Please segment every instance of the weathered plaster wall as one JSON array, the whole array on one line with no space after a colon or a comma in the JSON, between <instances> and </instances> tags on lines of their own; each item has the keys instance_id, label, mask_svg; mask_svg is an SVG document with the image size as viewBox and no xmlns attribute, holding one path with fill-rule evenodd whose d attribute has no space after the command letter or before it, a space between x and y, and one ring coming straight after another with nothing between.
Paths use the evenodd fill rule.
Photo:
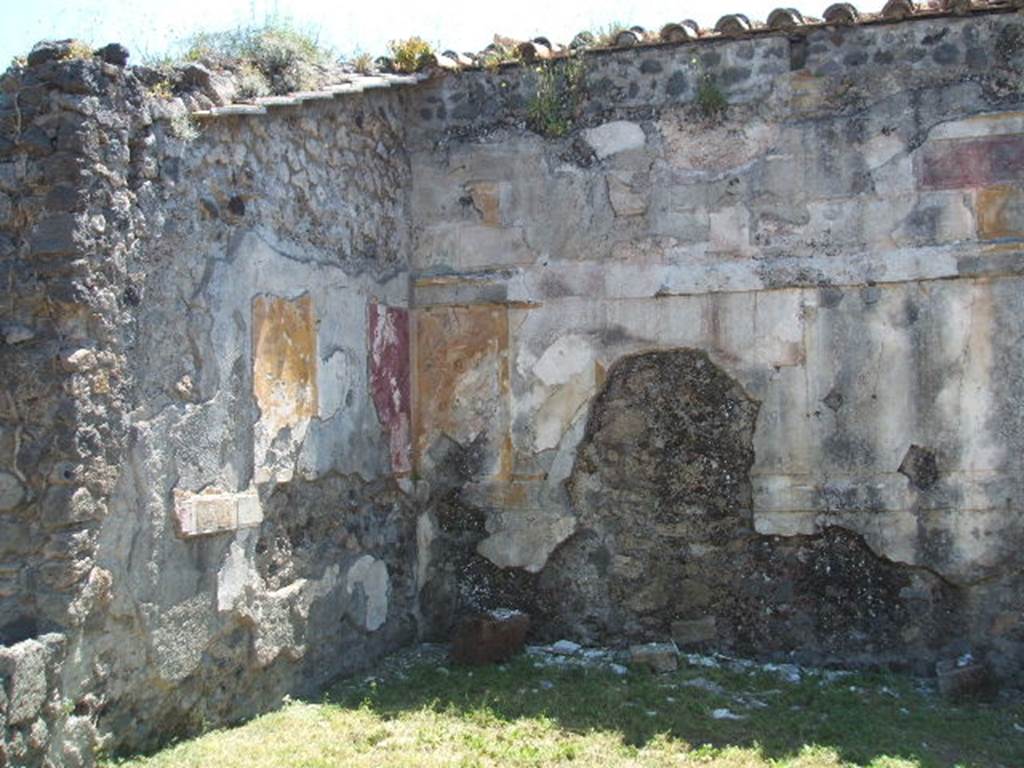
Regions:
<instances>
[{"instance_id":1,"label":"weathered plaster wall","mask_svg":"<svg viewBox=\"0 0 1024 768\"><path fill-rule=\"evenodd\" d=\"M433 490L430 507L438 551L452 550L422 598L443 617L464 609L511 603L539 615L541 634L572 633L590 639L664 635L762 654L801 653L806 659L866 656L929 661L940 653L983 649L1001 669L1013 669L1024 651L1020 590L1022 514L1019 350L1024 136L1024 19L1013 14L815 30L806 34L623 51L585 58L586 97L579 103L579 132L548 140L523 129L534 80L511 72L466 74L417 89L416 115L433 130L413 135L414 314L417 330L415 463ZM570 493L586 469L578 451L612 366L631 354L670 349L700 349L758 405L748 501L736 503L736 542L769 543L782 565L763 568L736 556L730 578L688 521L683 537L644 525L623 499L643 497L641 473L598 475L605 522L595 522L594 502ZM606 526L622 515L663 545L638 564ZM615 617L585 618L595 596L581 587L598 560L597 582L621 584ZM707 76L730 103L721 120L702 115L695 87ZM841 579L865 585L860 593L827 576L827 552L859 552ZM738 626L759 612L783 616L759 632ZM761 595L739 572L747 566L776 591ZM655 603L645 602L664 570L676 574ZM573 555L594 535L605 537L589 558ZM640 401L636 437L655 427ZM654 452L649 459L671 472L676 456ZM676 498L670 513L685 523L688 507ZM809 560L823 566L807 574L794 565ZM836 626L854 627L838 645ZM729 599L747 607L730 614Z\"/></svg>"},{"instance_id":2,"label":"weathered plaster wall","mask_svg":"<svg viewBox=\"0 0 1024 768\"><path fill-rule=\"evenodd\" d=\"M109 749L138 748L273 707L285 693L305 693L416 637L416 520L411 499L398 488L409 468L408 242L405 207L409 179L400 94L379 92L261 117L210 122L193 142L176 138L169 119L184 107L152 97L131 71L94 61L41 62L13 74L6 83L2 150L4 282L12 287L4 314L4 394L1 629L7 647L0 652L4 755L15 764L87 762L100 741Z\"/></svg>"},{"instance_id":3,"label":"weathered plaster wall","mask_svg":"<svg viewBox=\"0 0 1024 768\"><path fill-rule=\"evenodd\" d=\"M133 406L129 460L111 500L111 516L101 533L97 555L120 588L113 596L105 633L88 644L88 663L107 665L100 690L113 705L100 724L127 746L266 709L285 693L310 692L335 676L415 637L415 543L413 506L396 484L408 466L408 437L395 422L408 411L407 394L391 380L407 371L407 356L379 354L407 302L405 200L409 179L399 95L379 94L270 114L258 120L213 121L192 144L182 145L156 127L151 152L157 175L137 190L139 209L152 225L132 267L139 278L140 310L133 340ZM189 502L196 508L199 529L221 532L193 538L186 522ZM382 410L381 391L391 395L391 410Z\"/></svg>"},{"instance_id":4,"label":"weathered plaster wall","mask_svg":"<svg viewBox=\"0 0 1024 768\"><path fill-rule=\"evenodd\" d=\"M484 607L525 607L538 634L616 643L643 637L811 661L893 661L925 668L938 656L970 649L1011 674L1024 656L1022 601L1021 248L1024 241L1024 21L1018 13L959 16L585 55L585 88L566 138L546 139L524 129L537 74L528 68L440 76L409 89L323 94L296 107L228 108L189 143L175 137L186 106L154 97L119 58L59 61L44 52L5 76L0 104L0 251L4 296L0 374L0 746L8 762L86 764L97 744L133 749L260 711L426 633L444 636L455 616ZM730 106L714 118L700 110L700 81L713 81Z\"/></svg>"}]
</instances>

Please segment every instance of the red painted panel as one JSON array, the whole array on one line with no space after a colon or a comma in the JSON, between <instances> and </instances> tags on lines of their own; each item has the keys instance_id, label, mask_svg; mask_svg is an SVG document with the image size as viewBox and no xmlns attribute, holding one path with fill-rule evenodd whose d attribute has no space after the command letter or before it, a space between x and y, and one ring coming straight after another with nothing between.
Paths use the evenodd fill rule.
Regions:
<instances>
[{"instance_id":1,"label":"red painted panel","mask_svg":"<svg viewBox=\"0 0 1024 768\"><path fill-rule=\"evenodd\" d=\"M949 189L986 186L994 183L1024 179L1024 135L1007 135L955 141L937 141L924 147L920 156L919 167L920 185L925 188L936 189Z\"/></svg>"},{"instance_id":2,"label":"red painted panel","mask_svg":"<svg viewBox=\"0 0 1024 768\"><path fill-rule=\"evenodd\" d=\"M406 309L386 306L373 302L369 307L370 388L372 397L380 422L389 431L392 470L398 474L411 471L411 432L409 314Z\"/></svg>"}]
</instances>

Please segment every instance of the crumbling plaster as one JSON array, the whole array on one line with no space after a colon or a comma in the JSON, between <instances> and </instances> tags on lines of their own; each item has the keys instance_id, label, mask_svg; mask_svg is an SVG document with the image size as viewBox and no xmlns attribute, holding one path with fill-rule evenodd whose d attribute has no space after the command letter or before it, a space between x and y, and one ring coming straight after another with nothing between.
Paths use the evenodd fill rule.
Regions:
<instances>
[{"instance_id":1,"label":"crumbling plaster","mask_svg":"<svg viewBox=\"0 0 1024 768\"><path fill-rule=\"evenodd\" d=\"M588 98L579 105L580 132L559 141L521 132L515 111L529 99L530 80L482 73L425 85L416 92L420 115L433 130L412 136L413 302L417 332L416 462L427 483L437 482L433 513L442 522L440 538L472 551L453 570L454 596L436 584L436 597L462 606L509 603L544 615L537 632L573 631L558 618L558 594L569 594L574 576L551 576L565 567L561 553L593 533L565 488L607 372L618 360L654 350L702 349L759 404L750 470L752 528L767 540L816 537L838 527L863 541L875 558L920 571L957 590L967 608L950 621L959 637L945 644L996 647L1006 667L1021 651L1020 623L1012 619L1021 568L1020 435L1012 415L1022 401L1015 361L1021 329L1018 223L1014 223L1021 149L1019 16L995 16L854 29L825 28L793 41L782 38L595 55L587 64ZM694 84L710 76L729 104L727 116L702 115ZM935 481L918 485L907 464L919 450L934 468ZM444 534L450 516L483 519ZM687 612L684 578L676 609ZM719 645L730 642L720 625Z\"/></svg>"},{"instance_id":2,"label":"crumbling plaster","mask_svg":"<svg viewBox=\"0 0 1024 768\"><path fill-rule=\"evenodd\" d=\"M44 61L8 78L0 111L0 247L12 298L4 311L0 370L7 385L0 435L0 723L9 760L87 764L97 745L132 750L265 710L287 693L307 693L416 637L445 636L455 617L483 608L523 608L534 614L534 633L619 643L642 635L768 656L929 666L938 656L972 649L1009 675L1024 657L1021 609L1022 466L1021 290L1024 22L1013 12L809 30L798 40L784 34L586 55L586 89L569 136L545 139L523 127L536 82L532 68L465 72L412 85L206 117L197 140L181 141L169 128L184 106L149 95L132 71L97 61ZM629 524L651 522L638 481L689 459L645 443L642 471L623 476L616 440L587 430L615 414L626 436L650 423L670 444L712 456L662 412L708 400L675 401L671 384L697 369L732 392L715 434L743 433L736 488L720 527L663 499L657 536L637 546ZM711 77L729 105L723 116L704 114L697 95L701 77ZM596 613L588 597L595 585L620 595ZM654 381L623 378L634 364Z\"/></svg>"}]
</instances>

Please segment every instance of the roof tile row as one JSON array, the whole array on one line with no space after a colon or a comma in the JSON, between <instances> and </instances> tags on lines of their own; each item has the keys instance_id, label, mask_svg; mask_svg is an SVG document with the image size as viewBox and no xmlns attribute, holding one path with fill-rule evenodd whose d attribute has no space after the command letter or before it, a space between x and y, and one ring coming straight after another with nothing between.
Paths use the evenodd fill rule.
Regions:
<instances>
[{"instance_id":1,"label":"roof tile row","mask_svg":"<svg viewBox=\"0 0 1024 768\"><path fill-rule=\"evenodd\" d=\"M712 29L703 29L691 19L666 24L656 32L636 26L621 30L602 45L590 32L580 32L569 45L552 44L547 38L539 37L516 44L519 58L528 62L556 58L576 50L600 47L617 48L666 43L681 43L705 38L736 37L760 34L797 31L802 28L891 22L910 19L1024 8L1024 0L936 0L916 4L908 0L887 0L880 12L861 12L853 4L846 2L834 3L826 8L821 18L805 17L795 8L778 8L771 12L765 22L752 20L743 14L728 14L721 17ZM472 68L486 63L495 46L491 46L478 53L462 53L447 51L428 63L446 69Z\"/></svg>"},{"instance_id":2,"label":"roof tile row","mask_svg":"<svg viewBox=\"0 0 1024 768\"><path fill-rule=\"evenodd\" d=\"M798 34L803 30L825 27L894 22L980 12L1024 10L1024 0L933 0L925 4L915 4L908 0L888 0L879 13L862 13L849 2L835 3L826 8L821 19L806 17L794 8L779 8L771 12L765 22L752 21L744 14L729 14L722 17L711 30L701 28L692 20L668 23L655 33L636 26L618 31L603 47L589 31L578 34L569 45L554 44L544 36L521 42L496 37L496 42L478 54L449 51L428 58L423 71L412 74L388 72L377 75L348 75L345 82L325 86L320 90L257 98L250 103L219 106L192 113L199 118L234 115L265 114L269 108L293 106L316 100L375 89L416 84L432 76L438 69L454 71L479 68L499 49L515 51L516 59L527 63L569 56L580 50L604 48L611 50L646 45L675 44L707 39L747 37L762 34Z\"/></svg>"}]
</instances>

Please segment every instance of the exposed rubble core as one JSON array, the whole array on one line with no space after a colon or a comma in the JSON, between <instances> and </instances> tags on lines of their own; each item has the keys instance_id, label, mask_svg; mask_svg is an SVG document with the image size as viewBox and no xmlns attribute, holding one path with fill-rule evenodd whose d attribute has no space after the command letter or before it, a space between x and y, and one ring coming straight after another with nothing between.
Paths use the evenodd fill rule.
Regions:
<instances>
[{"instance_id":1,"label":"exposed rubble core","mask_svg":"<svg viewBox=\"0 0 1024 768\"><path fill-rule=\"evenodd\" d=\"M633 355L613 364L603 389L594 399L568 487L579 529L548 562L529 607L549 622L540 630L548 637L571 635L595 644L671 636L680 647L705 647L770 658L795 658L802 663L854 662L882 658L901 661L925 672L936 653L951 652L966 616L960 592L932 574L880 559L856 534L835 526L811 537L760 536L753 529L750 476L757 405L700 350L675 350Z\"/></svg>"},{"instance_id":2,"label":"exposed rubble core","mask_svg":"<svg viewBox=\"0 0 1024 768\"><path fill-rule=\"evenodd\" d=\"M532 640L602 643L664 665L677 647L815 664L892 664L931 672L937 660L972 655L964 680L1019 679L1024 653L1024 351L1024 162L1024 18L1010 3L952 3L925 9L898 2L871 16L837 3L818 22L783 8L761 24L734 14L707 31L683 21L658 32L618 29L613 40L565 47L540 39L515 49L536 67L493 66L456 53L458 73L437 55L416 75L318 69L315 90L236 100L235 74L206 67L178 72L168 93L118 45L83 53L72 40L40 45L0 82L0 567L0 764L89 766L98 748L132 751L255 714L423 638L445 640L467 617L527 612ZM518 644L525 617L495 653Z\"/></svg>"},{"instance_id":3,"label":"exposed rubble core","mask_svg":"<svg viewBox=\"0 0 1024 768\"><path fill-rule=\"evenodd\" d=\"M638 639L668 636L673 619L699 618L721 599L707 583L741 541L752 529L749 473L753 458L752 438L758 406L701 351L683 350L645 353L615 362L600 393L595 397L567 486L578 529L546 567L544 588L560 620L590 641L619 637ZM714 564L711 552L725 555ZM726 582L734 580L737 572L730 570Z\"/></svg>"}]
</instances>

